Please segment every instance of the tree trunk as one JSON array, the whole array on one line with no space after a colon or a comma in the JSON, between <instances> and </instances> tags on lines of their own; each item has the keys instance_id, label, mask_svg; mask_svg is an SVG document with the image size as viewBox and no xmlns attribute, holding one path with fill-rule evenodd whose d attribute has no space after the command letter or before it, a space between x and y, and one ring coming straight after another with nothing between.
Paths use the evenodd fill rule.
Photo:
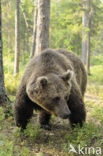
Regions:
<instances>
[{"instance_id":1,"label":"tree trunk","mask_svg":"<svg viewBox=\"0 0 103 156\"><path fill-rule=\"evenodd\" d=\"M22 1L20 1L21 3L20 4L22 5L20 5L23 15L26 27L28 31L28 32L32 32L31 31L27 17L25 10L24 10Z\"/></svg>"},{"instance_id":2,"label":"tree trunk","mask_svg":"<svg viewBox=\"0 0 103 156\"><path fill-rule=\"evenodd\" d=\"M88 19L87 14L87 0L83 0L83 9L82 22L82 27L83 25L82 32L82 61L86 66L86 62L87 50L87 31L86 31Z\"/></svg>"},{"instance_id":3,"label":"tree trunk","mask_svg":"<svg viewBox=\"0 0 103 156\"><path fill-rule=\"evenodd\" d=\"M36 48L35 55L37 55L43 50L49 47L49 30L50 14L50 0L38 0L38 10L37 25L37 29L36 44Z\"/></svg>"},{"instance_id":4,"label":"tree trunk","mask_svg":"<svg viewBox=\"0 0 103 156\"><path fill-rule=\"evenodd\" d=\"M87 73L90 74L90 36L91 22L91 12L92 4L92 0L83 0L83 9L84 13L83 11L82 22L83 26L82 33L82 60L84 64L85 64L87 69Z\"/></svg>"},{"instance_id":5,"label":"tree trunk","mask_svg":"<svg viewBox=\"0 0 103 156\"><path fill-rule=\"evenodd\" d=\"M90 38L91 32L90 34L91 24L91 12L92 4L92 0L88 0L88 26L87 24L88 28L89 31L87 33L87 56L86 60L87 72L89 76L90 74Z\"/></svg>"},{"instance_id":6,"label":"tree trunk","mask_svg":"<svg viewBox=\"0 0 103 156\"><path fill-rule=\"evenodd\" d=\"M14 74L16 75L19 71L19 62L20 48L20 40L19 33L20 35L19 28L19 6L20 0L16 0L16 4L15 17L15 56L14 69Z\"/></svg>"},{"instance_id":7,"label":"tree trunk","mask_svg":"<svg viewBox=\"0 0 103 156\"><path fill-rule=\"evenodd\" d=\"M25 11L22 6L22 2L21 4L21 8L25 22L27 28L29 31L29 26L27 18Z\"/></svg>"},{"instance_id":8,"label":"tree trunk","mask_svg":"<svg viewBox=\"0 0 103 156\"><path fill-rule=\"evenodd\" d=\"M33 31L33 35L32 48L30 56L32 58L34 56L36 44L36 40L37 28L37 19L38 13L38 9L36 7L34 15L34 24Z\"/></svg>"},{"instance_id":9,"label":"tree trunk","mask_svg":"<svg viewBox=\"0 0 103 156\"><path fill-rule=\"evenodd\" d=\"M9 100L6 93L5 88L4 82L4 78L3 63L3 57L2 53L3 49L2 44L2 15L1 4L1 0L0 1L0 106L5 106L9 101Z\"/></svg>"}]
</instances>

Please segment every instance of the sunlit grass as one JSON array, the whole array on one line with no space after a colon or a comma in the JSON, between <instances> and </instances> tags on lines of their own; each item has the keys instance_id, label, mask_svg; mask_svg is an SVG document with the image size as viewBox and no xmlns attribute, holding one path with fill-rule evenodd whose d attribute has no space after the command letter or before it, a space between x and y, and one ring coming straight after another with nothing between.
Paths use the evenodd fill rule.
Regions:
<instances>
[{"instance_id":1,"label":"sunlit grass","mask_svg":"<svg viewBox=\"0 0 103 156\"><path fill-rule=\"evenodd\" d=\"M90 82L96 83L98 85L99 84L103 85L103 65L93 65L95 66L91 66L91 75L89 77Z\"/></svg>"},{"instance_id":2,"label":"sunlit grass","mask_svg":"<svg viewBox=\"0 0 103 156\"><path fill-rule=\"evenodd\" d=\"M65 128L61 129L58 129L52 130L49 132L40 129L40 125L35 121L36 117L34 117L28 125L26 130L25 131L21 133L19 128L15 127L14 120L12 115L5 119L4 112L3 108L0 108L0 131L1 129L0 138L0 156L4 156L8 155L13 156L14 154L18 156L18 155L27 156L27 155L34 156L32 155L38 156L42 156L46 155L43 153L49 153L54 155L55 156L57 154L61 156L64 155L68 155L69 148L71 143L76 149L79 143L80 143L81 147L88 146L97 147L95 146L103 147L103 56L93 56L91 62L91 74L88 78L88 85L85 98L85 101L87 113L87 120L82 129L78 126L73 130L71 129L69 125L68 124L68 129L65 129L66 124L62 125ZM26 64L20 63L20 73L14 77L13 72L13 59L9 59L9 67L8 67L8 63L5 58L4 60L5 74L5 84L7 92L12 102L13 101L15 100L15 95L22 75L25 69ZM55 123L56 119L57 118L53 117L51 122Z\"/></svg>"},{"instance_id":3,"label":"sunlit grass","mask_svg":"<svg viewBox=\"0 0 103 156\"><path fill-rule=\"evenodd\" d=\"M103 55L96 55L98 56L95 55L93 56L91 56L90 61L92 66L93 66L96 65L94 66L99 65L103 65Z\"/></svg>"},{"instance_id":4,"label":"sunlit grass","mask_svg":"<svg viewBox=\"0 0 103 156\"><path fill-rule=\"evenodd\" d=\"M11 95L15 95L20 82L21 76L21 74L19 74L15 76L8 73L9 74L5 74L5 86L8 94Z\"/></svg>"}]
</instances>

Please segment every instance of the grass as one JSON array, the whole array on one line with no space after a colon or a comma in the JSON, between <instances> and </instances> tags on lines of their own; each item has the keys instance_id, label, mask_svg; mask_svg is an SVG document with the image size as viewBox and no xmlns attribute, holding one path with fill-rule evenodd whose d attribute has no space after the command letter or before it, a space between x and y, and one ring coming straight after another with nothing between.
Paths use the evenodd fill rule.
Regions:
<instances>
[{"instance_id":1,"label":"grass","mask_svg":"<svg viewBox=\"0 0 103 156\"><path fill-rule=\"evenodd\" d=\"M82 129L78 126L73 130L71 129L67 120L62 120L58 118L52 117L51 124L52 122L52 130L50 131L46 131L40 128L37 122L37 115L33 116L30 123L28 125L26 130L22 133L19 128L15 127L14 119L12 115L5 119L4 112L3 108L0 107L0 156L48 156L74 156L79 154L72 153L74 152L69 153L70 148L70 144L74 146L77 151L78 151L78 146L80 143L80 147L83 148L84 155L88 155L86 154L85 153L85 148L89 147L93 147L95 148L100 147L102 151L102 156L103 154L103 61L102 57L98 56L94 56L95 63L94 64L93 59L92 57L91 76L88 77L88 84L87 91L85 96L85 100L87 113L87 121L84 125ZM6 69L4 70L6 71L5 76L5 83L7 91L9 96L12 101L15 99L15 95L21 76L23 67L20 72L20 74L15 77L13 75L11 70L11 72ZM93 152L92 149L89 155L93 156ZM94 154L95 155L97 155L96 150ZM11 114L13 113L11 109Z\"/></svg>"}]
</instances>

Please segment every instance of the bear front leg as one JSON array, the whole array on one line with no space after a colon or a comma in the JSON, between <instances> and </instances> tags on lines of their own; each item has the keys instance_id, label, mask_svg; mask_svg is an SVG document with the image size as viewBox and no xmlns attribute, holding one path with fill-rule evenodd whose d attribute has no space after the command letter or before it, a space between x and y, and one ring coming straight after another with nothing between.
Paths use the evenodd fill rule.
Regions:
<instances>
[{"instance_id":1,"label":"bear front leg","mask_svg":"<svg viewBox=\"0 0 103 156\"><path fill-rule=\"evenodd\" d=\"M22 128L20 129L25 129L27 125L28 121L29 121L33 114L33 108L26 107L24 106L25 107L20 107L16 106L15 109L15 121L17 126L20 127Z\"/></svg>"},{"instance_id":2,"label":"bear front leg","mask_svg":"<svg viewBox=\"0 0 103 156\"><path fill-rule=\"evenodd\" d=\"M83 124L84 121L85 123L86 117L85 105L83 99L83 98L80 93L81 92L74 90L76 91L72 90L71 91L71 92L68 103L69 108L71 112L71 114L69 118L71 126L74 127L75 127L76 124L79 124L80 126L81 128Z\"/></svg>"},{"instance_id":3,"label":"bear front leg","mask_svg":"<svg viewBox=\"0 0 103 156\"><path fill-rule=\"evenodd\" d=\"M33 103L28 97L26 93L26 90L24 86L20 85L20 86L17 93L15 102L14 107L14 114L16 125L19 127L21 127L21 129L25 129L28 122L32 116L33 114Z\"/></svg>"},{"instance_id":4,"label":"bear front leg","mask_svg":"<svg viewBox=\"0 0 103 156\"><path fill-rule=\"evenodd\" d=\"M83 126L83 122L85 122L86 116L86 114L85 109L83 104L80 105L82 106L77 106L79 107L75 106L77 107L70 109L71 110L71 114L69 118L71 126L72 126L73 129L77 123L78 124L79 124L81 128Z\"/></svg>"},{"instance_id":5,"label":"bear front leg","mask_svg":"<svg viewBox=\"0 0 103 156\"><path fill-rule=\"evenodd\" d=\"M51 127L49 123L51 115L47 112L45 110L41 110L40 112L39 110L38 118L39 124L40 122L40 127L46 130L51 130Z\"/></svg>"}]
</instances>

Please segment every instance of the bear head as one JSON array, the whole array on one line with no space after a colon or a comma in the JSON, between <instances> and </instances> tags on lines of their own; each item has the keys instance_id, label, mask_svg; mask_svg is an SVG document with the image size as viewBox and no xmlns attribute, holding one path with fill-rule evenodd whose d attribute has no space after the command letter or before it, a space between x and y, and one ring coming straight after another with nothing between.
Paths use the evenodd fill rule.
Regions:
<instances>
[{"instance_id":1,"label":"bear head","mask_svg":"<svg viewBox=\"0 0 103 156\"><path fill-rule=\"evenodd\" d=\"M35 103L51 114L53 114L60 117L64 119L68 118L71 113L68 107L67 102L69 99L70 92L71 88L71 81L73 73L71 70L67 70L67 72L65 72L61 75L57 75L53 73L48 74L41 76L38 77L33 79L33 76L29 81L26 90L27 93L29 98Z\"/></svg>"}]
</instances>

